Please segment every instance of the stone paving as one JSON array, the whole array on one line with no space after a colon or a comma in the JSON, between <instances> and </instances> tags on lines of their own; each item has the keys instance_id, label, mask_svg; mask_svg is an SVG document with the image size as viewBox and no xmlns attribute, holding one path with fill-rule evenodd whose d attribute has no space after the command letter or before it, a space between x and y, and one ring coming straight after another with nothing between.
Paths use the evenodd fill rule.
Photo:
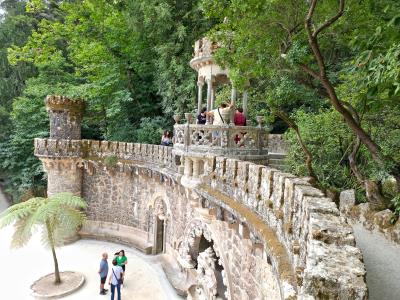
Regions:
<instances>
[{"instance_id":1,"label":"stone paving","mask_svg":"<svg viewBox=\"0 0 400 300\"><path fill-rule=\"evenodd\" d=\"M101 257L101 253L105 251L109 253L109 257L120 249L124 249L128 258L128 262L126 274L126 282L122 292L122 299L126 300L155 299L180 299L168 282L155 256L145 256L136 250L118 244L92 240L81 240L73 244L58 249L57 253L61 271L71 270L83 273L86 278L86 282L82 289L72 295L62 298L67 300L100 299L110 299L110 295L104 296L99 295L99 279L97 273ZM18 250L9 248L13 228L10 226L0 230L0 264L2 268L0 275L0 286L2 290L1 299L26 300L34 298L30 295L30 286L36 279L53 271L53 262L50 251L43 248L40 242L40 233L36 234L27 246ZM112 260L109 258L110 266Z\"/></svg>"},{"instance_id":2,"label":"stone paving","mask_svg":"<svg viewBox=\"0 0 400 300\"><path fill-rule=\"evenodd\" d=\"M400 247L390 242L384 238L384 236L376 232L371 232L367 230L361 225L358 224L353 226L354 232L356 238L357 244L362 250L367 271L367 285L369 289L369 300L393 300L400 299Z\"/></svg>"}]
</instances>

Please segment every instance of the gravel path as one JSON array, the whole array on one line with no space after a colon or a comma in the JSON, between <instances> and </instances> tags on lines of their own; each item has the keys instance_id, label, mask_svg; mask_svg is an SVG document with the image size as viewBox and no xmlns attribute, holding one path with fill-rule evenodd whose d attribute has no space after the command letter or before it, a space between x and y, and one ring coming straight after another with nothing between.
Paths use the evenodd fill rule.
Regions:
<instances>
[{"instance_id":1,"label":"gravel path","mask_svg":"<svg viewBox=\"0 0 400 300\"><path fill-rule=\"evenodd\" d=\"M97 273L102 253L107 251L109 255L109 265L111 265L112 254L121 249L125 250L128 260L125 285L122 291L122 299L127 300L161 300L180 299L167 280L161 267L155 256L147 256L134 249L118 244L92 240L81 240L56 250L61 271L73 270L83 273L86 278L86 284L77 292L62 299L69 300L81 300L88 299L93 300L110 299L109 292L107 296L99 296L99 277ZM0 275L0 286L3 287L0 298L5 299L25 300L34 299L30 294L30 286L34 281L42 276L53 272L53 262L50 251L44 248L40 242L40 234L36 233L27 246L19 249L10 249L10 242L14 227L10 226L0 230L0 263L2 271ZM6 204L0 192L0 211L6 208Z\"/></svg>"},{"instance_id":2,"label":"gravel path","mask_svg":"<svg viewBox=\"0 0 400 300\"><path fill-rule=\"evenodd\" d=\"M364 228L360 225L353 225L354 232L358 246L362 250L367 271L367 283L369 290L369 300L395 300L400 299L400 247L393 244L388 241L379 233L372 233Z\"/></svg>"}]
</instances>

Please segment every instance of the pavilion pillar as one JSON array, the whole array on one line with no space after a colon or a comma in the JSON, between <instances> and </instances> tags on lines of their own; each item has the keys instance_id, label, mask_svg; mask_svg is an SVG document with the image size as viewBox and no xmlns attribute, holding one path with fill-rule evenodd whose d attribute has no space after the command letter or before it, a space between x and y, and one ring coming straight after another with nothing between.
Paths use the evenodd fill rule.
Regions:
<instances>
[{"instance_id":1,"label":"pavilion pillar","mask_svg":"<svg viewBox=\"0 0 400 300\"><path fill-rule=\"evenodd\" d=\"M245 91L243 93L242 103L243 107L243 112L247 119L247 113L248 113L247 109L248 99L248 93L249 92Z\"/></svg>"},{"instance_id":2,"label":"pavilion pillar","mask_svg":"<svg viewBox=\"0 0 400 300\"><path fill-rule=\"evenodd\" d=\"M236 104L237 92L236 88L232 87L231 98L231 105L235 106L234 105ZM232 113L231 111L230 117L230 121L231 125L234 124L234 119L235 109Z\"/></svg>"},{"instance_id":3,"label":"pavilion pillar","mask_svg":"<svg viewBox=\"0 0 400 300\"><path fill-rule=\"evenodd\" d=\"M215 88L213 85L211 93L211 109L212 111L215 107Z\"/></svg>"},{"instance_id":4,"label":"pavilion pillar","mask_svg":"<svg viewBox=\"0 0 400 300\"><path fill-rule=\"evenodd\" d=\"M212 89L212 79L210 78L211 79L207 79L207 111L211 111L211 105ZM208 115L207 118L206 124L210 124L210 118Z\"/></svg>"},{"instance_id":5,"label":"pavilion pillar","mask_svg":"<svg viewBox=\"0 0 400 300\"><path fill-rule=\"evenodd\" d=\"M202 107L202 92L204 83L203 81L199 81L197 82L198 90L198 102L197 111L197 115L200 115Z\"/></svg>"}]
</instances>

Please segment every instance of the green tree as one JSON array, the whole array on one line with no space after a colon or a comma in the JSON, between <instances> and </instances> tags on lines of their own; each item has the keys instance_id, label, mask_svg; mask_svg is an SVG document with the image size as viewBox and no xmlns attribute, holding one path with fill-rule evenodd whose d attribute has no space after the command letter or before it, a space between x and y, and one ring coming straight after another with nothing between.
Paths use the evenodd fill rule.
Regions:
<instances>
[{"instance_id":1,"label":"green tree","mask_svg":"<svg viewBox=\"0 0 400 300\"><path fill-rule=\"evenodd\" d=\"M387 0L377 3L373 1L322 1L314 0L309 2L294 0L284 2L256 0L244 1L221 1L203 0L204 8L208 16L220 20L217 26L211 33L212 37L218 40L222 47L217 54L217 59L231 70L233 80L238 86L263 80L269 82L276 76L280 78L288 78L314 92L313 104L314 112L318 112L319 107L332 107L341 114L343 120L355 137L353 143L356 151L350 151L345 158L351 161L352 175L360 179L367 192L371 187L371 181L363 179L375 176L368 172L361 177L357 175L356 165L364 162L356 155L361 145L369 154L365 158L376 165L380 172L396 177L400 188L400 162L397 157L398 145L388 151L383 143L370 131L371 125L366 120L365 116L375 110L375 114L398 109L397 101L382 101L377 97L373 97L375 91L380 91L380 97L388 96L396 99L398 76L395 44L399 41L399 25L398 11L399 5L397 1ZM283 103L278 99L277 103L268 103L272 111L276 105L281 108ZM347 91L353 91L360 87L358 95ZM379 191L372 193L379 197ZM354 88L354 84L362 83ZM322 130L329 128L318 128Z\"/></svg>"},{"instance_id":2,"label":"green tree","mask_svg":"<svg viewBox=\"0 0 400 300\"><path fill-rule=\"evenodd\" d=\"M51 249L54 265L55 284L59 284L61 280L55 248L61 245L81 227L86 218L83 211L87 206L86 202L81 198L69 193L60 193L48 198L33 198L27 201L16 204L10 207L0 215L0 228L7 226L14 223L15 231L13 235L12 242L12 247L22 247L29 241L36 226L43 226L42 235L42 242Z\"/></svg>"}]
</instances>

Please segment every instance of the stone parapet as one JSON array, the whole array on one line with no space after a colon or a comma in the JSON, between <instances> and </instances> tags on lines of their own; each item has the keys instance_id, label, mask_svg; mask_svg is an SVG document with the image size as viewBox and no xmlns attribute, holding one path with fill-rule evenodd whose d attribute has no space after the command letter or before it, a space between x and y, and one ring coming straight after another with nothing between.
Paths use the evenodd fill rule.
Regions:
<instances>
[{"instance_id":1,"label":"stone parapet","mask_svg":"<svg viewBox=\"0 0 400 300\"><path fill-rule=\"evenodd\" d=\"M58 160L63 161L68 160L76 162L81 158L81 164L85 165L90 161L100 161L105 165L107 157L115 157L114 163L119 166L129 165L138 166L166 174L179 174L182 161L184 165L183 177L176 176L178 184L176 191L186 187L184 195L194 203L198 203L198 199L191 196L193 192L202 195L207 194L225 204L224 209L234 212L238 211L253 233L258 235L271 257L267 259L271 261L280 286L281 299L367 299L367 289L365 281L366 272L363 264L361 251L356 247L351 227L340 216L339 211L333 201L303 179L279 170L245 161L210 154L203 157L180 157L175 154L176 149L164 146L117 142L82 140L67 140L35 139L35 154L49 165ZM130 176L113 176L127 195L133 193L126 188L136 189L137 184L129 185ZM242 290L234 290L232 299L241 299ZM215 219L214 211L208 210L210 222ZM187 207L180 206L173 214L187 210ZM136 175L143 178L149 177L144 173ZM125 168L116 168L116 172L125 171ZM190 179L194 179L191 185L185 185ZM167 182L159 175L162 185ZM101 175L108 177L107 173L103 170ZM117 200L123 195L113 195ZM276 238L272 239L272 235L267 232L270 230ZM241 235L248 236L242 229ZM284 250L280 256L278 249ZM176 223L177 228L184 225ZM87 176L91 176L89 170Z\"/></svg>"},{"instance_id":2,"label":"stone parapet","mask_svg":"<svg viewBox=\"0 0 400 300\"><path fill-rule=\"evenodd\" d=\"M355 244L355 240L351 227L340 218L339 211L333 201L303 179L294 176L271 168L257 165L251 163L223 157L216 157L215 168L210 174L212 188L247 206L259 215L259 217L275 231L280 241L285 247L291 261L292 267L297 277L297 286L293 287L299 295L308 299L367 299L367 288L365 282L366 271L362 262L362 254ZM349 266L344 273L343 266Z\"/></svg>"},{"instance_id":3,"label":"stone parapet","mask_svg":"<svg viewBox=\"0 0 400 300\"><path fill-rule=\"evenodd\" d=\"M108 157L116 157L116 159L123 161L144 161L170 167L172 170L176 163L172 151L172 147L161 146L157 145L144 144L120 142L115 142L88 140L77 140L45 139L37 138L34 140L35 150L35 155L40 158L51 158L55 159L62 158L72 158L93 159L104 159Z\"/></svg>"},{"instance_id":4,"label":"stone parapet","mask_svg":"<svg viewBox=\"0 0 400 300\"><path fill-rule=\"evenodd\" d=\"M35 138L34 143L35 150L34 153L36 157L41 157L63 158L67 157L74 158L72 157L78 158L84 156L83 145L82 140L71 140L49 139Z\"/></svg>"},{"instance_id":5,"label":"stone parapet","mask_svg":"<svg viewBox=\"0 0 400 300\"><path fill-rule=\"evenodd\" d=\"M288 145L284 138L283 134L269 134L268 137L268 152L270 153L286 155L288 150Z\"/></svg>"}]
</instances>

